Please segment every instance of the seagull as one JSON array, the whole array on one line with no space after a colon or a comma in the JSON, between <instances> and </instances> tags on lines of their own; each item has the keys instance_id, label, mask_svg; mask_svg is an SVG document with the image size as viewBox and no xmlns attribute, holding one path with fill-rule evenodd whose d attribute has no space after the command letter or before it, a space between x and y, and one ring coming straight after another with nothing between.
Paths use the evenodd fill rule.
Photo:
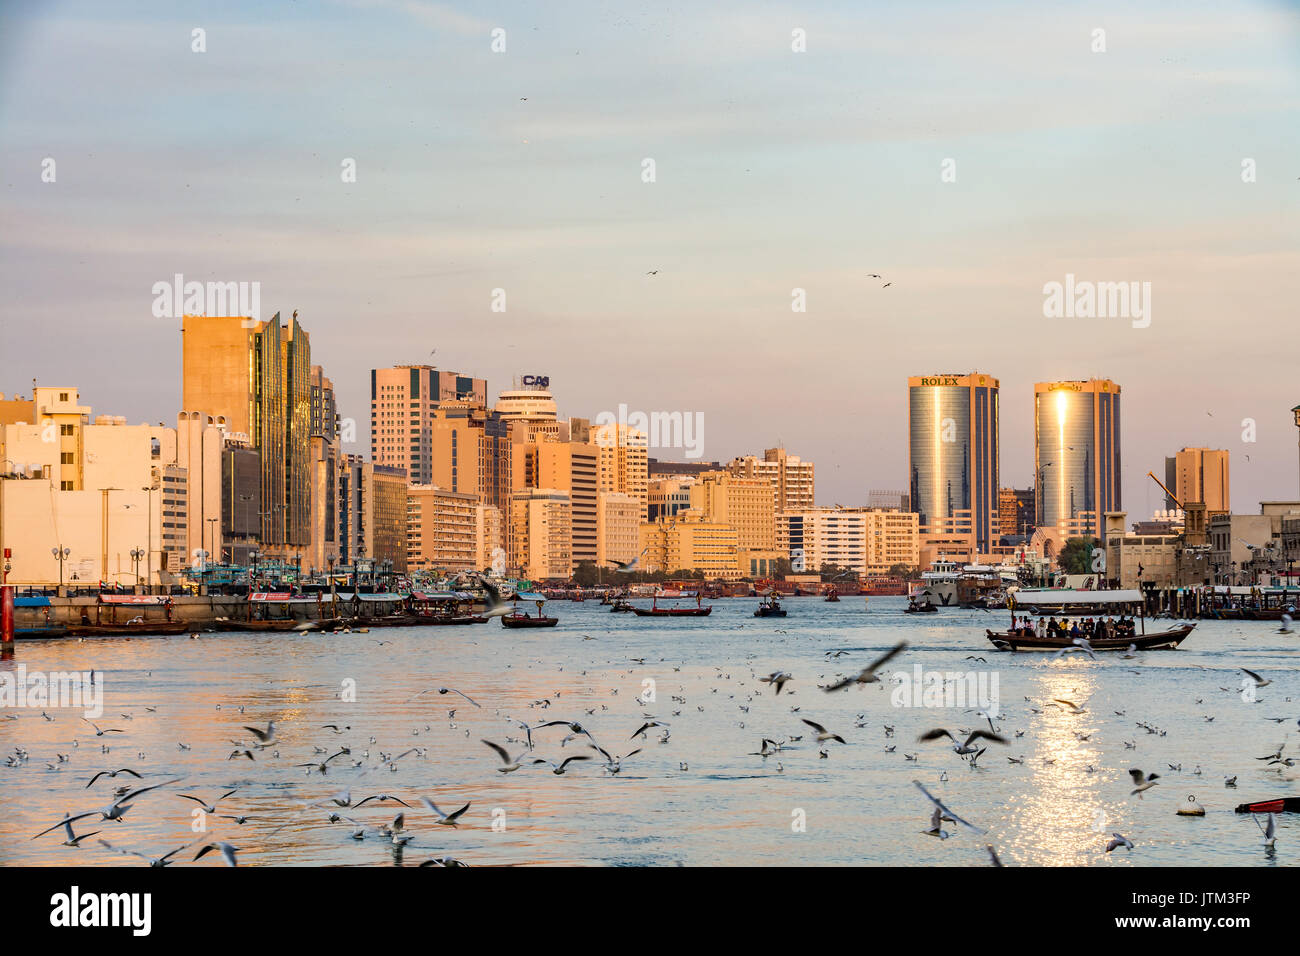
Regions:
<instances>
[{"instance_id":1,"label":"seagull","mask_svg":"<svg viewBox=\"0 0 1300 956\"><path fill-rule=\"evenodd\" d=\"M1086 652L1090 658L1094 660L1098 659L1089 641L1083 637L1077 637L1072 639L1072 644L1063 646L1053 654L1051 659L1056 660L1066 653L1077 652Z\"/></svg>"},{"instance_id":2,"label":"seagull","mask_svg":"<svg viewBox=\"0 0 1300 956\"><path fill-rule=\"evenodd\" d=\"M226 842L219 841L217 842L209 843L202 847L192 860L195 861L212 851L220 852L227 866L234 867L238 866L236 858L237 848Z\"/></svg>"},{"instance_id":3,"label":"seagull","mask_svg":"<svg viewBox=\"0 0 1300 956\"><path fill-rule=\"evenodd\" d=\"M453 693L457 694L476 707L481 708L481 705L455 688L439 687L436 690L438 694L445 695L448 693ZM417 698L433 689L423 691L416 695ZM416 698L410 698L413 700Z\"/></svg>"},{"instance_id":4,"label":"seagull","mask_svg":"<svg viewBox=\"0 0 1300 956\"><path fill-rule=\"evenodd\" d=\"M959 755L963 756L974 753L981 749L972 745L972 742L978 739L986 739L997 743L1006 744L1010 743L1007 739L998 734L982 730L976 730L970 733L964 742L960 742L951 732L943 728L936 728L921 735L918 740L924 742L947 736L953 743L953 751Z\"/></svg>"},{"instance_id":5,"label":"seagull","mask_svg":"<svg viewBox=\"0 0 1300 956\"><path fill-rule=\"evenodd\" d=\"M995 867L1004 867L995 849L992 845L986 845L985 849L989 853L991 863Z\"/></svg>"},{"instance_id":6,"label":"seagull","mask_svg":"<svg viewBox=\"0 0 1300 956\"><path fill-rule=\"evenodd\" d=\"M966 821L957 815L944 804L930 793L918 780L912 780L913 784L917 787L931 804L945 817L963 825L976 832L983 833L982 829Z\"/></svg>"},{"instance_id":7,"label":"seagull","mask_svg":"<svg viewBox=\"0 0 1300 956\"><path fill-rule=\"evenodd\" d=\"M519 770L522 766L519 761L519 757L511 758L505 749L493 742L484 739L480 741L493 749L501 758L503 766L496 768L500 773L509 773Z\"/></svg>"},{"instance_id":8,"label":"seagull","mask_svg":"<svg viewBox=\"0 0 1300 956\"><path fill-rule=\"evenodd\" d=\"M548 763L552 768L552 772L556 775L562 775L566 772L566 768L569 763L574 761L587 760L593 759L587 755L578 754L566 758L558 765L552 761L541 758L534 758L531 763Z\"/></svg>"},{"instance_id":9,"label":"seagull","mask_svg":"<svg viewBox=\"0 0 1300 956\"><path fill-rule=\"evenodd\" d=\"M843 689L855 684L877 683L880 679L875 672L909 645L905 642L900 642L865 668L854 677L846 678L825 688L826 692L831 692Z\"/></svg>"},{"instance_id":10,"label":"seagull","mask_svg":"<svg viewBox=\"0 0 1300 956\"><path fill-rule=\"evenodd\" d=\"M821 725L805 718L801 718L802 722L812 728L816 733L816 740L819 744L829 740L834 740L842 744L846 744L841 736L829 732Z\"/></svg>"},{"instance_id":11,"label":"seagull","mask_svg":"<svg viewBox=\"0 0 1300 956\"><path fill-rule=\"evenodd\" d=\"M1132 851L1134 844L1126 837L1117 832L1113 832L1111 840L1106 844L1105 852L1109 853L1117 848L1122 847Z\"/></svg>"},{"instance_id":12,"label":"seagull","mask_svg":"<svg viewBox=\"0 0 1300 956\"><path fill-rule=\"evenodd\" d=\"M106 841L98 840L99 844L114 852L125 853L139 857L147 861L151 867L160 868L171 864L170 857L186 849L188 846L181 846L160 857L154 858L134 850L115 847Z\"/></svg>"},{"instance_id":13,"label":"seagull","mask_svg":"<svg viewBox=\"0 0 1300 956\"><path fill-rule=\"evenodd\" d=\"M635 732L629 738L629 740L634 739L639 736L644 736L646 731L654 727L668 727L668 723L653 719L647 721Z\"/></svg>"},{"instance_id":14,"label":"seagull","mask_svg":"<svg viewBox=\"0 0 1300 956\"><path fill-rule=\"evenodd\" d=\"M143 794L152 790L178 782L179 777L162 783L130 791L120 797L111 804L103 808L86 812L72 817L66 817L30 839L35 839L58 828L84 818L99 814L102 820L120 820L131 807L131 801Z\"/></svg>"},{"instance_id":15,"label":"seagull","mask_svg":"<svg viewBox=\"0 0 1300 956\"><path fill-rule=\"evenodd\" d=\"M101 771L92 777L86 786L87 789L95 783L101 776L107 776L114 779L118 774L125 773L130 775L138 779L143 779L140 774L128 768L122 768L114 771Z\"/></svg>"},{"instance_id":16,"label":"seagull","mask_svg":"<svg viewBox=\"0 0 1300 956\"><path fill-rule=\"evenodd\" d=\"M1284 613L1281 617L1281 626L1277 631L1277 633L1284 634L1292 634L1294 632L1291 626L1293 622L1289 614Z\"/></svg>"},{"instance_id":17,"label":"seagull","mask_svg":"<svg viewBox=\"0 0 1300 956\"><path fill-rule=\"evenodd\" d=\"M95 736L100 737L107 733L124 733L125 731L119 729L109 728L101 729L93 722L83 717L83 721L90 724L95 730Z\"/></svg>"},{"instance_id":18,"label":"seagull","mask_svg":"<svg viewBox=\"0 0 1300 956\"><path fill-rule=\"evenodd\" d=\"M942 829L942 823L944 819L943 811L936 806L934 809L930 819L930 828L923 832L929 835L934 836L942 840L946 839L951 835Z\"/></svg>"},{"instance_id":19,"label":"seagull","mask_svg":"<svg viewBox=\"0 0 1300 956\"><path fill-rule=\"evenodd\" d=\"M1143 792L1156 785L1156 781L1160 775L1153 773L1148 775L1138 768L1129 769L1129 773L1136 788L1132 791L1130 795L1138 795L1140 799Z\"/></svg>"},{"instance_id":20,"label":"seagull","mask_svg":"<svg viewBox=\"0 0 1300 956\"><path fill-rule=\"evenodd\" d=\"M1267 847L1271 847L1275 845L1276 835L1276 813L1269 813L1267 816L1267 821L1266 826L1260 827L1265 839L1263 844ZM1260 826L1257 817L1253 816L1257 826Z\"/></svg>"},{"instance_id":21,"label":"seagull","mask_svg":"<svg viewBox=\"0 0 1300 956\"><path fill-rule=\"evenodd\" d=\"M776 695L779 695L785 684L794 678L787 672L777 670L767 676L760 678L760 682L764 682L772 684L776 687Z\"/></svg>"},{"instance_id":22,"label":"seagull","mask_svg":"<svg viewBox=\"0 0 1300 956\"><path fill-rule=\"evenodd\" d=\"M65 832L66 838L62 845L70 847L79 847L81 841L82 841L103 831L93 831L79 835L75 834L70 822L66 820L62 823ZM67 817L66 810L65 817Z\"/></svg>"},{"instance_id":23,"label":"seagull","mask_svg":"<svg viewBox=\"0 0 1300 956\"><path fill-rule=\"evenodd\" d=\"M257 741L256 745L259 749L267 747L275 742L275 726L274 721L269 721L265 731L249 726L242 728L253 734Z\"/></svg>"},{"instance_id":24,"label":"seagull","mask_svg":"<svg viewBox=\"0 0 1300 956\"><path fill-rule=\"evenodd\" d=\"M617 775L621 770L621 761L641 752L640 748L636 749L618 757L614 757L607 751L597 745L590 745L596 750L604 756L607 762L606 771L613 775Z\"/></svg>"},{"instance_id":25,"label":"seagull","mask_svg":"<svg viewBox=\"0 0 1300 956\"><path fill-rule=\"evenodd\" d=\"M1265 679L1256 673L1246 668L1240 668L1240 670L1250 677L1254 682L1254 686L1261 688L1272 683L1271 680Z\"/></svg>"},{"instance_id":26,"label":"seagull","mask_svg":"<svg viewBox=\"0 0 1300 956\"><path fill-rule=\"evenodd\" d=\"M647 552L648 548L627 562L622 562L610 559L606 562L616 566L614 569L616 573L629 573L635 571L640 558ZM647 273L651 275L657 273Z\"/></svg>"},{"instance_id":27,"label":"seagull","mask_svg":"<svg viewBox=\"0 0 1300 956\"><path fill-rule=\"evenodd\" d=\"M382 802L389 801L393 801L409 808L410 804L394 796L387 794L377 794L365 798L359 802L353 805L353 809L359 808L366 803L375 800Z\"/></svg>"},{"instance_id":28,"label":"seagull","mask_svg":"<svg viewBox=\"0 0 1300 956\"><path fill-rule=\"evenodd\" d=\"M189 799L195 802L202 808L205 813L212 814L216 814L215 804L221 800L234 794L239 789L237 788L229 791L214 799L211 805L209 805L199 798L188 794L176 794L182 798Z\"/></svg>"},{"instance_id":29,"label":"seagull","mask_svg":"<svg viewBox=\"0 0 1300 956\"><path fill-rule=\"evenodd\" d=\"M1060 705L1064 708L1068 708L1072 714L1076 715L1085 712L1085 708L1080 705L1068 700L1062 699L1053 699L1053 703Z\"/></svg>"},{"instance_id":30,"label":"seagull","mask_svg":"<svg viewBox=\"0 0 1300 956\"><path fill-rule=\"evenodd\" d=\"M471 804L467 803L459 809L449 814L444 813L430 800L426 797L421 797L421 803L427 808L433 811L439 818L434 822L438 825L456 827L458 818L468 810Z\"/></svg>"}]
</instances>

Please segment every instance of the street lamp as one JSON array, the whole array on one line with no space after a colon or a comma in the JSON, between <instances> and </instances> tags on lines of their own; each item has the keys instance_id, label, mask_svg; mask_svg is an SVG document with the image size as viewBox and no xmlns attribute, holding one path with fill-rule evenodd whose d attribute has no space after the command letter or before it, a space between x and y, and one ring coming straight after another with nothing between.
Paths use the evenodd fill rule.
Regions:
<instances>
[{"instance_id":1,"label":"street lamp","mask_svg":"<svg viewBox=\"0 0 1300 956\"><path fill-rule=\"evenodd\" d=\"M64 576L64 563L70 555L70 549L65 547L63 548L56 547L51 549L51 553L59 563L59 590L62 591Z\"/></svg>"},{"instance_id":2,"label":"street lamp","mask_svg":"<svg viewBox=\"0 0 1300 956\"><path fill-rule=\"evenodd\" d=\"M1300 431L1300 404L1292 408L1293 417L1299 433ZM1298 447L1300 447L1300 437L1298 437Z\"/></svg>"},{"instance_id":3,"label":"street lamp","mask_svg":"<svg viewBox=\"0 0 1300 956\"><path fill-rule=\"evenodd\" d=\"M129 553L130 558L133 560L136 583L138 587L139 581L139 565L142 559L146 556L146 552L142 549L137 547L132 549Z\"/></svg>"}]
</instances>

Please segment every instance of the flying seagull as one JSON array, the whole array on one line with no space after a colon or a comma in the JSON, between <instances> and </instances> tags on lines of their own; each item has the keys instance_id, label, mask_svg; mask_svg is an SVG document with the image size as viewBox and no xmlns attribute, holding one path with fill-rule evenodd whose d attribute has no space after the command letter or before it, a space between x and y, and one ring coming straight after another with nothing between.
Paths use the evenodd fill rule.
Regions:
<instances>
[{"instance_id":1,"label":"flying seagull","mask_svg":"<svg viewBox=\"0 0 1300 956\"><path fill-rule=\"evenodd\" d=\"M978 833L984 833L982 829L958 816L943 803L935 797L917 780L913 780L914 785L919 789L929 802L945 817L963 825Z\"/></svg>"},{"instance_id":2,"label":"flying seagull","mask_svg":"<svg viewBox=\"0 0 1300 956\"><path fill-rule=\"evenodd\" d=\"M1010 743L1007 739L998 734L982 730L975 730L968 735L964 742L960 742L951 732L943 728L936 728L921 735L918 740L923 742L937 739L947 736L953 743L953 751L958 754L964 756L978 751L980 748L971 745L976 739L986 739L997 743L1006 744Z\"/></svg>"},{"instance_id":3,"label":"flying seagull","mask_svg":"<svg viewBox=\"0 0 1300 956\"><path fill-rule=\"evenodd\" d=\"M842 744L846 744L841 736L828 731L821 725L805 718L801 718L802 722L812 728L816 733L816 740L819 744L829 740L834 740Z\"/></svg>"},{"instance_id":4,"label":"flying seagull","mask_svg":"<svg viewBox=\"0 0 1300 956\"><path fill-rule=\"evenodd\" d=\"M426 797L421 797L421 803L427 808L433 811L440 818L434 822L439 825L456 827L458 818L468 810L471 804L467 803L459 809L449 814L443 812L430 800Z\"/></svg>"},{"instance_id":5,"label":"flying seagull","mask_svg":"<svg viewBox=\"0 0 1300 956\"><path fill-rule=\"evenodd\" d=\"M1117 848L1122 847L1132 851L1134 844L1126 837L1117 832L1113 832L1111 840L1106 844L1105 852L1109 853Z\"/></svg>"},{"instance_id":6,"label":"flying seagull","mask_svg":"<svg viewBox=\"0 0 1300 956\"><path fill-rule=\"evenodd\" d=\"M877 676L876 671L908 646L906 642L900 642L861 671L858 675L844 679L825 688L827 692L837 691L855 684L877 683L881 679Z\"/></svg>"},{"instance_id":7,"label":"flying seagull","mask_svg":"<svg viewBox=\"0 0 1300 956\"><path fill-rule=\"evenodd\" d=\"M1138 768L1131 768L1129 773L1136 788L1129 795L1138 795L1140 799L1145 791L1156 785L1159 775L1154 773L1148 775Z\"/></svg>"},{"instance_id":8,"label":"flying seagull","mask_svg":"<svg viewBox=\"0 0 1300 956\"><path fill-rule=\"evenodd\" d=\"M777 670L767 676L760 678L760 681L772 684L776 687L776 695L779 695L785 684L794 678L787 672Z\"/></svg>"}]
</instances>

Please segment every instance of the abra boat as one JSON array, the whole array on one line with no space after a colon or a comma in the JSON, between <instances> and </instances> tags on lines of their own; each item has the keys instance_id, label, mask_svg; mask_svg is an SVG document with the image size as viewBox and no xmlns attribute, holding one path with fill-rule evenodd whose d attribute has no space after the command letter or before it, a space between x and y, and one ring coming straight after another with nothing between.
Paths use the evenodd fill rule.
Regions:
<instances>
[{"instance_id":1,"label":"abra boat","mask_svg":"<svg viewBox=\"0 0 1300 956\"><path fill-rule=\"evenodd\" d=\"M826 595L825 600L828 603L839 603L840 598L836 589L832 588Z\"/></svg>"},{"instance_id":2,"label":"abra boat","mask_svg":"<svg viewBox=\"0 0 1300 956\"><path fill-rule=\"evenodd\" d=\"M771 593L761 601L759 605L754 612L754 616L763 618L770 617L778 617L783 618L787 616L787 611L780 604L779 598L777 594Z\"/></svg>"},{"instance_id":3,"label":"abra boat","mask_svg":"<svg viewBox=\"0 0 1300 956\"><path fill-rule=\"evenodd\" d=\"M651 608L634 607L633 611L637 616L646 617L668 617L707 616L712 612L712 606L702 606L702 593L696 593L697 607L673 607L659 608L657 602L660 596L669 597L680 596L676 594L657 594L653 596Z\"/></svg>"},{"instance_id":4,"label":"abra boat","mask_svg":"<svg viewBox=\"0 0 1300 956\"><path fill-rule=\"evenodd\" d=\"M545 616L542 612L542 608L547 598L540 594L527 592L523 592L514 594L515 607L510 613L501 617L502 627L511 628L552 627L558 623L558 617ZM529 600L535 602L537 606L537 614L533 616L528 615L526 611L521 611L518 607L519 600Z\"/></svg>"},{"instance_id":5,"label":"abra boat","mask_svg":"<svg viewBox=\"0 0 1300 956\"><path fill-rule=\"evenodd\" d=\"M1040 633L1036 628L1018 626L1017 619L1027 616L1044 620L1080 618L1120 617L1119 626L1108 620L1106 632L1087 637L1088 644L1094 651L1113 650L1151 650L1177 647L1194 629L1196 623L1180 624L1164 630L1147 632L1145 628L1145 602L1142 592L1135 589L1125 590L1078 591L1067 589L1023 589L1013 592L1008 601L1012 614L1012 626L1005 632L986 631L987 638L1000 650L1058 650L1076 645L1076 639L1063 629L1058 634Z\"/></svg>"},{"instance_id":6,"label":"abra boat","mask_svg":"<svg viewBox=\"0 0 1300 956\"><path fill-rule=\"evenodd\" d=\"M621 613L635 611L635 606L625 599L620 597L609 604L611 613Z\"/></svg>"},{"instance_id":7,"label":"abra boat","mask_svg":"<svg viewBox=\"0 0 1300 956\"><path fill-rule=\"evenodd\" d=\"M904 609L906 613L937 613L937 607L933 604L926 602L918 602L914 600L909 602L908 606Z\"/></svg>"}]
</instances>

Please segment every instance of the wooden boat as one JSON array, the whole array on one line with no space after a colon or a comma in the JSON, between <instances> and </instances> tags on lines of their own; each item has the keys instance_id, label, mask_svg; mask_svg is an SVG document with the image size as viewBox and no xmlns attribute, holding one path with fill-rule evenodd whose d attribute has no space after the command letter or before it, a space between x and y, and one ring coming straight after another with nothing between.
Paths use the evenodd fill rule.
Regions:
<instances>
[{"instance_id":1,"label":"wooden boat","mask_svg":"<svg viewBox=\"0 0 1300 956\"><path fill-rule=\"evenodd\" d=\"M262 620L217 620L212 625L218 630L260 632L272 632L291 631L304 622L291 618L284 619Z\"/></svg>"},{"instance_id":2,"label":"wooden boat","mask_svg":"<svg viewBox=\"0 0 1300 956\"><path fill-rule=\"evenodd\" d=\"M1241 804L1235 808L1235 813L1272 813L1289 812L1300 813L1300 797L1283 797L1274 799Z\"/></svg>"},{"instance_id":3,"label":"wooden boat","mask_svg":"<svg viewBox=\"0 0 1300 956\"><path fill-rule=\"evenodd\" d=\"M837 603L841 600L836 589L831 589L827 594L825 600L828 603Z\"/></svg>"},{"instance_id":4,"label":"wooden boat","mask_svg":"<svg viewBox=\"0 0 1300 956\"><path fill-rule=\"evenodd\" d=\"M184 621L145 621L140 623L102 624L67 624L66 631L67 636L141 636L177 634L195 630L198 626Z\"/></svg>"},{"instance_id":5,"label":"wooden boat","mask_svg":"<svg viewBox=\"0 0 1300 956\"><path fill-rule=\"evenodd\" d=\"M783 618L787 616L787 611L781 607L778 596L774 593L764 598L754 612L754 616L763 618L770 617L778 617Z\"/></svg>"},{"instance_id":6,"label":"wooden boat","mask_svg":"<svg viewBox=\"0 0 1300 956\"><path fill-rule=\"evenodd\" d=\"M629 602L623 598L619 598L611 603L610 607L611 613L621 613L634 611L635 607Z\"/></svg>"},{"instance_id":7,"label":"wooden boat","mask_svg":"<svg viewBox=\"0 0 1300 956\"><path fill-rule=\"evenodd\" d=\"M938 608L934 605L929 603L922 603L912 602L904 609L906 613L936 613Z\"/></svg>"},{"instance_id":8,"label":"wooden boat","mask_svg":"<svg viewBox=\"0 0 1300 956\"><path fill-rule=\"evenodd\" d=\"M634 607L633 610L636 615L642 617L688 617L708 616L712 610L712 606L702 606L702 594L697 593L697 607L678 607L658 608L657 603L659 595L654 595L651 608Z\"/></svg>"},{"instance_id":9,"label":"wooden boat","mask_svg":"<svg viewBox=\"0 0 1300 956\"><path fill-rule=\"evenodd\" d=\"M67 627L60 624L48 624L33 626L16 626L14 632L15 638L31 639L54 638L66 636L68 632Z\"/></svg>"},{"instance_id":10,"label":"wooden boat","mask_svg":"<svg viewBox=\"0 0 1300 956\"><path fill-rule=\"evenodd\" d=\"M547 616L542 613L542 607L546 600L544 596L534 593L523 592L514 594L515 607L511 613L502 616L501 620L503 627L512 628L553 627L558 623L558 618ZM537 615L531 616L517 607L519 600L531 600L537 604Z\"/></svg>"},{"instance_id":11,"label":"wooden boat","mask_svg":"<svg viewBox=\"0 0 1300 956\"><path fill-rule=\"evenodd\" d=\"M1005 632L986 631L986 637L1000 650L1056 650L1078 646L1076 638L1066 633L1039 635L1036 630L1017 626L1017 615L1049 619L1092 618L1120 616L1122 623L1131 614L1131 629L1111 631L1105 636L1085 637L1093 651L1151 650L1177 647L1194 629L1195 623L1181 624L1164 630L1147 632L1145 626L1145 600L1141 590L1123 590L1074 591L1069 589L1023 589L1015 592L1008 601L1012 614L1012 626Z\"/></svg>"}]
</instances>

